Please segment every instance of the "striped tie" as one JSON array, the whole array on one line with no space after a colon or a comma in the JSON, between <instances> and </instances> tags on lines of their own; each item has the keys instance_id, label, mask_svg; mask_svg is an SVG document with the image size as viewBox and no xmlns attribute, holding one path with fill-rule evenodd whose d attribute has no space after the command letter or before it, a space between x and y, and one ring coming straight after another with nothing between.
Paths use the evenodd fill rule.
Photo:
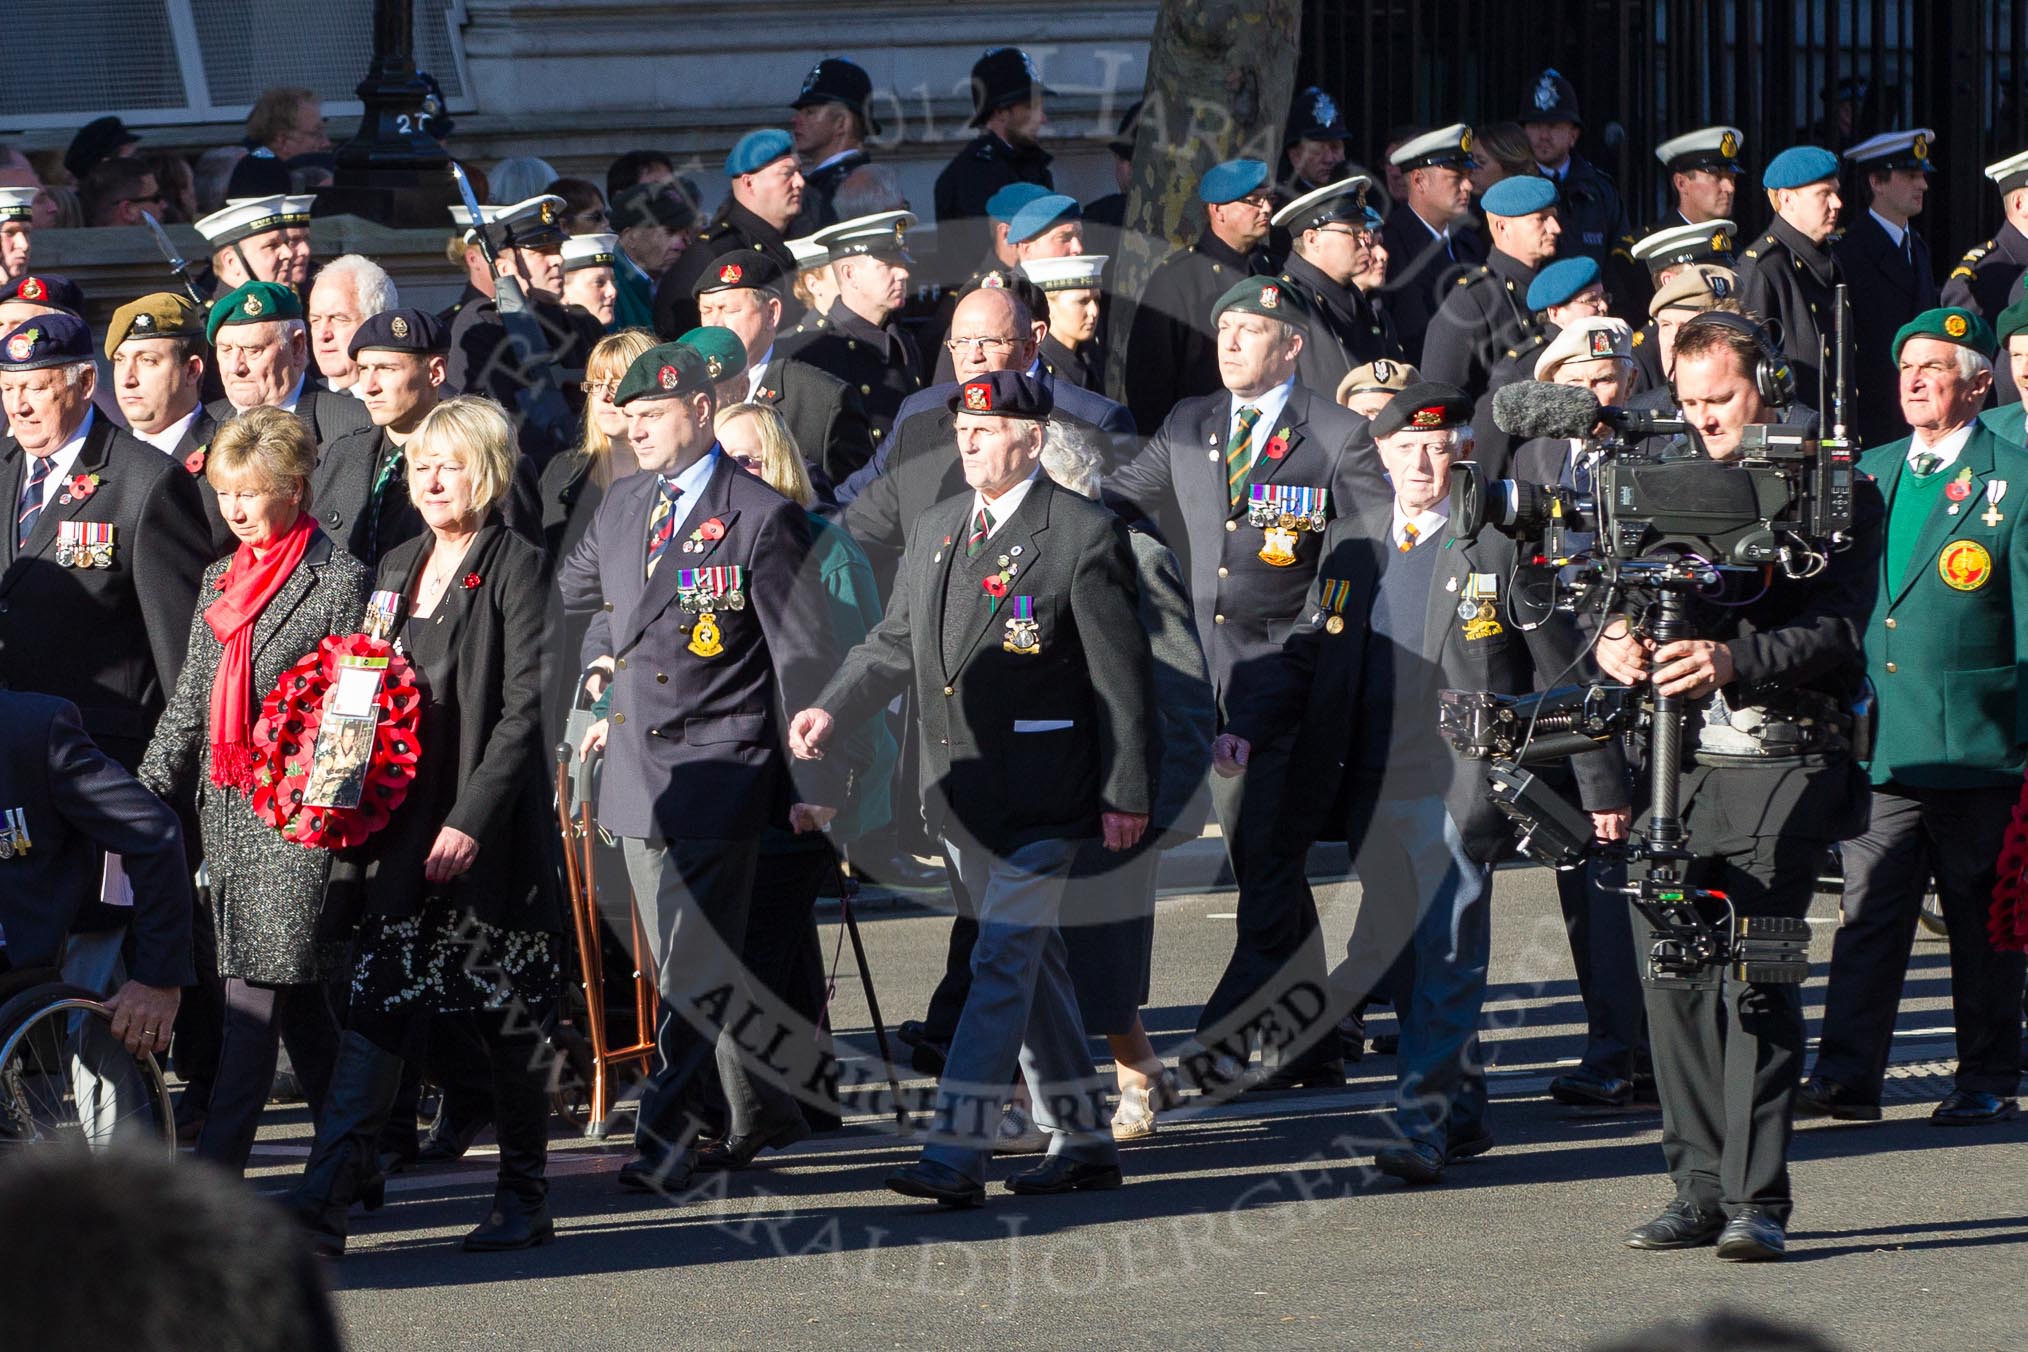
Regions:
<instances>
[{"instance_id":1,"label":"striped tie","mask_svg":"<svg viewBox=\"0 0 2028 1352\"><path fill-rule=\"evenodd\" d=\"M1253 460L1252 436L1253 430L1260 417L1260 409L1246 405L1239 410L1236 428L1229 443L1225 458L1230 506L1237 508L1246 492L1246 482Z\"/></svg>"},{"instance_id":2,"label":"striped tie","mask_svg":"<svg viewBox=\"0 0 2028 1352\"><path fill-rule=\"evenodd\" d=\"M44 487L51 471L52 457L30 457L30 467L20 501L17 519L17 549L23 549L43 508L44 502Z\"/></svg>"},{"instance_id":3,"label":"striped tie","mask_svg":"<svg viewBox=\"0 0 2028 1352\"><path fill-rule=\"evenodd\" d=\"M992 530L993 518L982 503L977 509L973 521L971 533L967 537L965 549L967 559L974 557L984 549Z\"/></svg>"},{"instance_id":4,"label":"striped tie","mask_svg":"<svg viewBox=\"0 0 2028 1352\"><path fill-rule=\"evenodd\" d=\"M370 565L379 562L378 537L381 520L384 494L391 480L403 473L405 468L405 453L398 447L394 453L381 467L371 487L367 512L366 553L361 561Z\"/></svg>"},{"instance_id":5,"label":"striped tie","mask_svg":"<svg viewBox=\"0 0 2028 1352\"><path fill-rule=\"evenodd\" d=\"M647 577L652 578L658 562L673 537L676 524L674 508L681 491L667 477L658 479L660 490L650 514L646 570Z\"/></svg>"},{"instance_id":6,"label":"striped tie","mask_svg":"<svg viewBox=\"0 0 2028 1352\"><path fill-rule=\"evenodd\" d=\"M1942 457L1934 452L1922 451L1913 458L1912 467L1914 473L1919 477L1926 477L1935 472L1942 462Z\"/></svg>"},{"instance_id":7,"label":"striped tie","mask_svg":"<svg viewBox=\"0 0 2028 1352\"><path fill-rule=\"evenodd\" d=\"M1398 552L1405 554L1412 551L1419 537L1419 532L1414 524L1409 522L1404 522L1402 539L1398 547Z\"/></svg>"}]
</instances>

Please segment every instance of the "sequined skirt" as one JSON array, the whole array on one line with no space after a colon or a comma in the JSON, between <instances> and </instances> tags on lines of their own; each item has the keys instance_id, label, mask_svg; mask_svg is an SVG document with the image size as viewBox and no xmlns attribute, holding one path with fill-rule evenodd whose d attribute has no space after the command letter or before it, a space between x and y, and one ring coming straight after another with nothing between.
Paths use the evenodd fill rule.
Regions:
<instances>
[{"instance_id":1,"label":"sequined skirt","mask_svg":"<svg viewBox=\"0 0 2028 1352\"><path fill-rule=\"evenodd\" d=\"M546 932L505 929L477 920L468 909L449 901L433 898L415 917L369 917L358 932L351 988L353 1007L391 1012L467 1013L521 1006L537 1017L554 1007L559 994L561 937Z\"/></svg>"}]
</instances>

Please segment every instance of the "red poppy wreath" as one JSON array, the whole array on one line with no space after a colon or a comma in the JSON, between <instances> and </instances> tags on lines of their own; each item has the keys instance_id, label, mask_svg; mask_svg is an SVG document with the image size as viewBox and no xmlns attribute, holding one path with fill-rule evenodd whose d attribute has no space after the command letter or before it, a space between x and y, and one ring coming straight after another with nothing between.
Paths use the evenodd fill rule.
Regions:
<instances>
[{"instance_id":1,"label":"red poppy wreath","mask_svg":"<svg viewBox=\"0 0 2028 1352\"><path fill-rule=\"evenodd\" d=\"M275 688L263 701L252 739L259 762L251 804L255 814L291 841L310 849L354 847L386 824L411 787L420 750L416 732L420 699L412 667L383 640L356 633L330 637L283 672ZM320 727L342 658L384 658L387 663L377 696L378 715L363 788L356 808L316 807L304 802Z\"/></svg>"}]
</instances>

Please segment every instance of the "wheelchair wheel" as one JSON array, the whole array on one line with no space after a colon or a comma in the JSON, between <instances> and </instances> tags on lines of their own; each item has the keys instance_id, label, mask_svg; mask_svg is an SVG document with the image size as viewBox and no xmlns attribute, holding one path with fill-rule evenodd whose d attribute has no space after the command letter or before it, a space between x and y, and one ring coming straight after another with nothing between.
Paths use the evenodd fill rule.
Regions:
<instances>
[{"instance_id":1,"label":"wheelchair wheel","mask_svg":"<svg viewBox=\"0 0 2028 1352\"><path fill-rule=\"evenodd\" d=\"M174 1122L162 1073L152 1055L135 1056L111 1035L111 1017L92 991L55 982L25 990L0 1004L0 1152L34 1146L64 1146L97 1150L133 1147L175 1153Z\"/></svg>"}]
</instances>

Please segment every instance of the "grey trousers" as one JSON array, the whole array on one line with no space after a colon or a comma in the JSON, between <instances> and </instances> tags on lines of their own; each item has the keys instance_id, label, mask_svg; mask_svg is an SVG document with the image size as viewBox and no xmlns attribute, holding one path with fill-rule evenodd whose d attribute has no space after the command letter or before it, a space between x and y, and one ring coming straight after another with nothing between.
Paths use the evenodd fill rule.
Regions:
<instances>
[{"instance_id":1,"label":"grey trousers","mask_svg":"<svg viewBox=\"0 0 2028 1352\"><path fill-rule=\"evenodd\" d=\"M1077 847L1076 841L1050 840L1023 846L1000 856L975 843L946 840L947 856L976 904L979 933L972 952L972 981L939 1085L932 1140L921 1157L983 1182L1008 1087L1018 1066L1028 1084L1035 1123L1052 1134L1049 1152L1093 1163L1114 1163L1118 1158L1105 1109L1105 1087L1098 1081L1068 971L1066 949L1056 922Z\"/></svg>"}]
</instances>

